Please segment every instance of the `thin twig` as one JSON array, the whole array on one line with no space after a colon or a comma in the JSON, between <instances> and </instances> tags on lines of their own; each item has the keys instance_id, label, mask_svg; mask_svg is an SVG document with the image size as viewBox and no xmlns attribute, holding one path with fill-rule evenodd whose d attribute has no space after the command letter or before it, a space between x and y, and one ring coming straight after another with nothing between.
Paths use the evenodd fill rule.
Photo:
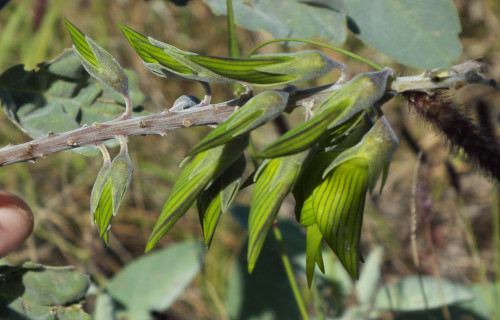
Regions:
<instances>
[{"instance_id":1,"label":"thin twig","mask_svg":"<svg viewBox=\"0 0 500 320\"><path fill-rule=\"evenodd\" d=\"M237 103L245 104L241 99L234 99L222 103L195 108L191 108L170 112L166 111L156 114L140 117L129 117L125 116L103 123L83 127L75 130L62 133L50 133L46 136L18 145L9 145L0 149L0 166L21 162L30 161L58 152L85 146L95 146L107 140L114 139L118 136L128 136L158 134L164 136L169 132L177 129L192 126L201 126L219 124L223 122L234 112L234 108ZM429 92L440 89L459 88L472 83L490 86L498 90L500 86L493 80L484 78L480 75L484 72L484 65L477 61L470 61L449 68L429 70L418 76L400 77L393 80L388 88L389 93L393 94L408 91L418 91ZM337 83L298 91L290 94L287 111L291 111L295 108L320 103L344 85Z\"/></svg>"}]
</instances>

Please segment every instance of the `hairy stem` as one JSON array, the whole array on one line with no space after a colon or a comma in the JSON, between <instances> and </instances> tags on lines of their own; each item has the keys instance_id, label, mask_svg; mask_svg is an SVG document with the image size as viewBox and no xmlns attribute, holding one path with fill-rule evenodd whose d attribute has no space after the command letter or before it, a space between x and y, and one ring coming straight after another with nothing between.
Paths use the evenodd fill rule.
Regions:
<instances>
[{"instance_id":1,"label":"hairy stem","mask_svg":"<svg viewBox=\"0 0 500 320\"><path fill-rule=\"evenodd\" d=\"M243 105L247 99L236 99L212 105L169 112L163 112L141 117L132 117L124 116L104 123L87 126L71 131L60 133L50 133L46 136L18 145L9 145L0 149L0 166L27 161L33 161L40 157L44 157L53 153L85 146L96 146L107 140L114 139L118 136L128 136L158 134L163 136L176 129L192 126L199 126L219 124L223 122L234 112L234 108L238 103ZM417 76L397 77L388 87L389 93L400 93L408 91L418 91L426 93L441 89L458 88L470 83L476 83L493 87L500 90L495 81L482 78L483 65L475 61L470 61L459 65L450 67L446 77L437 77L432 70ZM320 103L337 90L341 88L343 84L336 83L307 89L294 91L289 97L287 113L297 107Z\"/></svg>"}]
</instances>

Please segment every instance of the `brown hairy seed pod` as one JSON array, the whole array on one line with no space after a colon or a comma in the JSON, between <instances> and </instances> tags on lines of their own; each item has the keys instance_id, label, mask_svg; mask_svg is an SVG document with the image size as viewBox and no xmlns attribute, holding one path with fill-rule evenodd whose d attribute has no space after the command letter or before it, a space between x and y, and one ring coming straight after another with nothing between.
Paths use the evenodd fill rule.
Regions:
<instances>
[{"instance_id":1,"label":"brown hairy seed pod","mask_svg":"<svg viewBox=\"0 0 500 320\"><path fill-rule=\"evenodd\" d=\"M416 113L427 121L433 124L446 138L452 151L462 150L472 164L477 166L500 182L500 146L489 135L485 135L479 127L473 123L471 119L463 114L460 110L458 103L448 95L441 91L434 92L432 95L422 92L412 91L408 91L401 94Z\"/></svg>"}]
</instances>

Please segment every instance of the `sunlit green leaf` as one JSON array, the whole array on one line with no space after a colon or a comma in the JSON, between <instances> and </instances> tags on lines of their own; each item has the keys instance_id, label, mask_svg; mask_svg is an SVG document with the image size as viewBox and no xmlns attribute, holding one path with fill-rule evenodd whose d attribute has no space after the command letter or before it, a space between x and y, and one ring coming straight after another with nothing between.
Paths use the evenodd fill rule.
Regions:
<instances>
[{"instance_id":1,"label":"sunlit green leaf","mask_svg":"<svg viewBox=\"0 0 500 320\"><path fill-rule=\"evenodd\" d=\"M242 175L245 169L246 163L243 153L220 177L201 193L197 202L198 211L207 249L210 246L220 215L228 209L236 194L239 188Z\"/></svg>"},{"instance_id":2,"label":"sunlit green leaf","mask_svg":"<svg viewBox=\"0 0 500 320\"><path fill-rule=\"evenodd\" d=\"M421 68L431 68L447 66L459 58L462 48L459 36L461 30L460 21L454 2L450 0L421 0L417 1L407 0L396 2L392 0L350 0L345 2L351 21L349 25L351 31L370 46L402 63Z\"/></svg>"},{"instance_id":3,"label":"sunlit green leaf","mask_svg":"<svg viewBox=\"0 0 500 320\"><path fill-rule=\"evenodd\" d=\"M115 312L115 319L151 320L151 311L163 311L169 308L186 289L200 271L202 264L204 251L202 243L198 241L184 241L159 250L134 260L123 268L109 282L107 289L110 295L120 307Z\"/></svg>"},{"instance_id":4,"label":"sunlit green leaf","mask_svg":"<svg viewBox=\"0 0 500 320\"><path fill-rule=\"evenodd\" d=\"M264 92L250 99L243 107L236 111L223 123L213 130L194 147L187 155L192 155L220 145L239 137L264 124L274 119L287 107L288 93L284 91L264 91Z\"/></svg>"},{"instance_id":5,"label":"sunlit green leaf","mask_svg":"<svg viewBox=\"0 0 500 320\"><path fill-rule=\"evenodd\" d=\"M207 82L229 82L242 81L257 85L278 85L304 81L321 76L335 68L344 68L343 65L331 59L319 51L309 50L291 53L256 55L249 58L232 58L205 56L181 50L173 46L143 35L125 26L121 26L122 30L133 47L142 59L147 67L155 74L163 77L176 76L188 79Z\"/></svg>"},{"instance_id":6,"label":"sunlit green leaf","mask_svg":"<svg viewBox=\"0 0 500 320\"><path fill-rule=\"evenodd\" d=\"M474 297L470 289L463 285L446 279L442 277L438 278L430 276L407 276L394 283L390 284L379 290L376 299L376 307L380 309L398 311L419 311L440 308L444 305L449 305L460 302L469 301Z\"/></svg>"},{"instance_id":7,"label":"sunlit green leaf","mask_svg":"<svg viewBox=\"0 0 500 320\"><path fill-rule=\"evenodd\" d=\"M170 229L177 221L190 207L209 183L215 181L241 154L248 144L248 135L239 139L234 140L225 145L214 148L197 154L186 167L185 166L169 194L158 219L150 236L146 248L146 252L150 251L154 246Z\"/></svg>"},{"instance_id":8,"label":"sunlit green leaf","mask_svg":"<svg viewBox=\"0 0 500 320\"><path fill-rule=\"evenodd\" d=\"M313 192L313 207L316 214L317 223L325 240L335 253L346 269L354 279L358 279L358 263L360 259L359 248L359 243L365 199L368 188L369 177L368 174L368 163L365 159L359 158L354 158L342 163L329 173L323 182L321 182Z\"/></svg>"},{"instance_id":9,"label":"sunlit green leaf","mask_svg":"<svg viewBox=\"0 0 500 320\"><path fill-rule=\"evenodd\" d=\"M123 95L128 95L128 79L127 75L113 56L101 47L94 41L83 33L66 19L64 19L74 44L74 49L75 53L80 60L84 68L94 77L109 87Z\"/></svg>"},{"instance_id":10,"label":"sunlit green leaf","mask_svg":"<svg viewBox=\"0 0 500 320\"><path fill-rule=\"evenodd\" d=\"M327 137L331 138L329 130L339 126L347 122L355 116L361 117L361 113L374 105L377 101L383 97L386 92L387 83L394 75L394 70L387 68L382 71L358 74L354 77L345 85L334 93L317 107L315 108L315 112L311 119L289 131L269 145L260 153L256 156L263 158L267 158L278 157L299 152L310 147L315 143Z\"/></svg>"},{"instance_id":11,"label":"sunlit green leaf","mask_svg":"<svg viewBox=\"0 0 500 320\"><path fill-rule=\"evenodd\" d=\"M266 164L264 168L257 176L252 195L250 216L249 217L249 236L248 259L248 269L250 273L253 270L265 240L266 236L274 221L284 199L291 191L297 179L303 164L310 152L306 151L301 153L286 157L270 159Z\"/></svg>"},{"instance_id":12,"label":"sunlit green leaf","mask_svg":"<svg viewBox=\"0 0 500 320\"><path fill-rule=\"evenodd\" d=\"M320 38L336 44L343 44L347 36L346 9L343 0L292 0L270 1L248 0L233 0L233 8L236 24L247 29L259 31L265 30L277 38L290 37L308 39ZM227 11L226 0L205 0L216 15L226 15Z\"/></svg>"}]
</instances>

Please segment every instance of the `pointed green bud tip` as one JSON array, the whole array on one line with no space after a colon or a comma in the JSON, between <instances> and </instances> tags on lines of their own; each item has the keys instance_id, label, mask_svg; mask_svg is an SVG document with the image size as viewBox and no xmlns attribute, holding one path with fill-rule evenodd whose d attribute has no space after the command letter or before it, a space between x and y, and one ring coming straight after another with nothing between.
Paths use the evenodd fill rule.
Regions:
<instances>
[{"instance_id":1,"label":"pointed green bud tip","mask_svg":"<svg viewBox=\"0 0 500 320\"><path fill-rule=\"evenodd\" d=\"M251 58L262 58L273 57L277 58L290 56L289 57L293 58L288 61L260 67L256 68L257 70L269 73L287 75L294 79L288 83L301 82L320 77L331 71L332 69L336 68L345 69L344 65L330 58L321 52L316 50L306 50L287 54L255 55Z\"/></svg>"},{"instance_id":2,"label":"pointed green bud tip","mask_svg":"<svg viewBox=\"0 0 500 320\"><path fill-rule=\"evenodd\" d=\"M192 155L226 143L242 136L274 119L282 113L287 106L288 98L289 94L285 91L269 90L261 93L255 96L246 103L240 109L236 111L223 123L213 130L190 151L187 155Z\"/></svg>"},{"instance_id":3,"label":"pointed green bud tip","mask_svg":"<svg viewBox=\"0 0 500 320\"><path fill-rule=\"evenodd\" d=\"M359 278L358 267L361 258L359 246L365 198L368 188L369 177L368 160L361 158L353 158L338 165L313 191L313 207L316 214L316 220L319 228L325 240L335 253L345 268L354 279Z\"/></svg>"},{"instance_id":4,"label":"pointed green bud tip","mask_svg":"<svg viewBox=\"0 0 500 320\"><path fill-rule=\"evenodd\" d=\"M385 96L386 92L387 84L394 75L394 70L387 68L382 71L358 74L338 90L332 94L317 107L315 107L313 116L307 121L290 130L267 146L257 157L262 158L273 158L296 153L309 148L316 143L323 142L327 139L331 139L331 134L334 133L337 137L346 133L351 126L343 124L356 123L365 112Z\"/></svg>"},{"instance_id":5,"label":"pointed green bud tip","mask_svg":"<svg viewBox=\"0 0 500 320\"><path fill-rule=\"evenodd\" d=\"M363 158L368 162L369 176L369 183L370 191L372 191L380 175L390 163L392 159L392 155L399 145L399 140L384 116L381 116L372 127L363 137L360 142L353 147L341 153L327 168L324 173L324 177L334 168L340 164L350 159L359 158Z\"/></svg>"},{"instance_id":6,"label":"pointed green bud tip","mask_svg":"<svg viewBox=\"0 0 500 320\"><path fill-rule=\"evenodd\" d=\"M111 54L101 47L93 40L81 32L79 29L66 19L65 22L73 42L73 48L82 65L89 74L104 84L122 95L128 95L128 78L125 72Z\"/></svg>"},{"instance_id":7,"label":"pointed green bud tip","mask_svg":"<svg viewBox=\"0 0 500 320\"><path fill-rule=\"evenodd\" d=\"M290 193L298 178L304 163L309 155L309 151L305 151L300 153L285 157L271 159L262 166L264 166L257 175L256 182L253 190L250 209L249 220L249 239L247 259L249 273L253 270L261 251L267 235L277 215L279 209L286 196Z\"/></svg>"}]
</instances>

